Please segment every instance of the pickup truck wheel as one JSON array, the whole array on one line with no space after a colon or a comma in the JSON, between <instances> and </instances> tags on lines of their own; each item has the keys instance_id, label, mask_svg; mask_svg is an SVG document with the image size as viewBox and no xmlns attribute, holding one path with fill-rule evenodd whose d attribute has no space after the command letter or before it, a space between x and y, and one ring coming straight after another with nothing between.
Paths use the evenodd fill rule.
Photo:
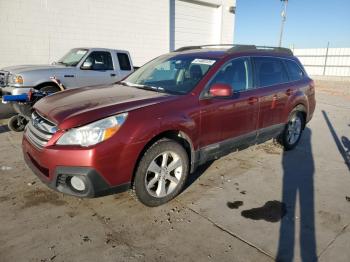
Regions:
<instances>
[{"instance_id":1,"label":"pickup truck wheel","mask_svg":"<svg viewBox=\"0 0 350 262\"><path fill-rule=\"evenodd\" d=\"M172 140L165 139L161 139L150 147L144 154L139 163L136 173L134 183L134 190L139 201L148 206L154 207L165 203L169 201L179 194L184 185L189 172L188 156L184 148L178 143Z\"/></svg>"},{"instance_id":2,"label":"pickup truck wheel","mask_svg":"<svg viewBox=\"0 0 350 262\"><path fill-rule=\"evenodd\" d=\"M16 132L20 132L24 131L25 127L28 122L26 118L20 115L15 115L10 118L8 122L8 128L12 131Z\"/></svg>"},{"instance_id":3,"label":"pickup truck wheel","mask_svg":"<svg viewBox=\"0 0 350 262\"><path fill-rule=\"evenodd\" d=\"M301 137L305 123L305 121L304 117L302 113L298 111L293 111L291 114L283 132L280 138L281 143L287 151L290 150L294 149L295 147L298 143Z\"/></svg>"},{"instance_id":4,"label":"pickup truck wheel","mask_svg":"<svg viewBox=\"0 0 350 262\"><path fill-rule=\"evenodd\" d=\"M41 87L39 90L39 91L46 92L55 93L61 90L56 86L43 86L45 87Z\"/></svg>"}]
</instances>

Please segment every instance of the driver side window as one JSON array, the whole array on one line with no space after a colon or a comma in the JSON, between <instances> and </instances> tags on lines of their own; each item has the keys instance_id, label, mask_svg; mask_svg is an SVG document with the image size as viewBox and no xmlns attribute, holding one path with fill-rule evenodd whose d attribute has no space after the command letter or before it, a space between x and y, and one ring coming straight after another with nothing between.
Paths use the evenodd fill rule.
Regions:
<instances>
[{"instance_id":1,"label":"driver side window","mask_svg":"<svg viewBox=\"0 0 350 262\"><path fill-rule=\"evenodd\" d=\"M111 55L109 52L99 51L93 51L95 52L91 52L89 56L86 58L85 62L90 62L92 65L91 70L104 71L109 70L113 70L113 64L112 60Z\"/></svg>"},{"instance_id":2,"label":"driver side window","mask_svg":"<svg viewBox=\"0 0 350 262\"><path fill-rule=\"evenodd\" d=\"M226 64L220 69L216 75L211 81L210 86L214 84L219 83L230 85L235 93L244 91L248 90L252 88L252 84L251 69L250 60L247 58L241 58L237 59L234 59Z\"/></svg>"}]
</instances>

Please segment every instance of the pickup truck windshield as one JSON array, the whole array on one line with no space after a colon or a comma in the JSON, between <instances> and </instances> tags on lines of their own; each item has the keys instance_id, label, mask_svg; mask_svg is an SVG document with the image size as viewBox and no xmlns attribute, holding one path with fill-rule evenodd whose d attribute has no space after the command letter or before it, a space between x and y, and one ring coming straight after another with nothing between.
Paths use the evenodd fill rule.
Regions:
<instances>
[{"instance_id":1,"label":"pickup truck windshield","mask_svg":"<svg viewBox=\"0 0 350 262\"><path fill-rule=\"evenodd\" d=\"M57 62L60 64L62 64L68 66L75 66L78 64L88 51L88 49L72 49L62 58Z\"/></svg>"},{"instance_id":2,"label":"pickup truck windshield","mask_svg":"<svg viewBox=\"0 0 350 262\"><path fill-rule=\"evenodd\" d=\"M215 59L209 58L201 58L194 56L188 56L181 55L177 56L162 56L148 63L136 71L124 80L123 83L131 86L140 87L149 87L153 90L176 94L185 94L190 92L203 77L216 61Z\"/></svg>"}]
</instances>

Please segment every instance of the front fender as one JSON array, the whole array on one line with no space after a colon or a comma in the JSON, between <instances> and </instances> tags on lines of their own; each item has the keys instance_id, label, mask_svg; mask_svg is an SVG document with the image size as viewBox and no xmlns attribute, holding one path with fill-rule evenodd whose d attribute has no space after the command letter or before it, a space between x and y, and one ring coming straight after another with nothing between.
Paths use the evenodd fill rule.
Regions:
<instances>
[{"instance_id":1,"label":"front fender","mask_svg":"<svg viewBox=\"0 0 350 262\"><path fill-rule=\"evenodd\" d=\"M72 68L63 68L61 69L54 69L38 70L34 70L22 73L21 75L23 76L24 81L24 85L27 86L35 87L40 85L44 83L52 82L51 77L58 77L56 78L62 81L64 77L64 75L69 74L74 74Z\"/></svg>"},{"instance_id":2,"label":"front fender","mask_svg":"<svg viewBox=\"0 0 350 262\"><path fill-rule=\"evenodd\" d=\"M181 114L170 116L165 117L167 118L162 118L161 121L160 129L160 133L171 130L175 130L177 131L184 132L191 140L192 141L194 136L196 135L197 125L195 121L190 117L182 113L179 113Z\"/></svg>"}]
</instances>

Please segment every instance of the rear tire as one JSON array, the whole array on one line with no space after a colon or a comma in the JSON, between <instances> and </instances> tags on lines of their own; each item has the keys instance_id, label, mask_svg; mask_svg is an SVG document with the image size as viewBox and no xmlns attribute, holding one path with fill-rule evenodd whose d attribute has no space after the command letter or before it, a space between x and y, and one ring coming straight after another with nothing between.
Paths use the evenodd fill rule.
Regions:
<instances>
[{"instance_id":1,"label":"rear tire","mask_svg":"<svg viewBox=\"0 0 350 262\"><path fill-rule=\"evenodd\" d=\"M179 194L183 188L189 172L189 161L187 153L183 147L178 143L172 140L166 139L161 139L155 143L145 152L140 161L135 176L134 184L133 186L138 200L147 206L153 207L161 205L169 201Z\"/></svg>"},{"instance_id":2,"label":"rear tire","mask_svg":"<svg viewBox=\"0 0 350 262\"><path fill-rule=\"evenodd\" d=\"M26 118L24 116L20 115L15 115L10 118L8 122L8 128L12 131L16 132L20 132L24 131L25 127L28 122Z\"/></svg>"},{"instance_id":3,"label":"rear tire","mask_svg":"<svg viewBox=\"0 0 350 262\"><path fill-rule=\"evenodd\" d=\"M291 150L295 148L299 142L305 125L305 119L303 114L299 111L292 111L289 117L288 123L286 125L283 131L278 140L282 145L286 151Z\"/></svg>"}]
</instances>

